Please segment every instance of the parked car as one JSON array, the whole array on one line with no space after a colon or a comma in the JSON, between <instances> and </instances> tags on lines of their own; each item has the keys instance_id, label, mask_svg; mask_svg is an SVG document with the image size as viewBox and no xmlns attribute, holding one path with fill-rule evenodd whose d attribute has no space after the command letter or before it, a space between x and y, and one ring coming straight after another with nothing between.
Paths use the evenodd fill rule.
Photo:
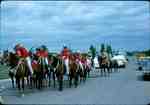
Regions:
<instances>
[{"instance_id":1,"label":"parked car","mask_svg":"<svg viewBox=\"0 0 150 105\"><path fill-rule=\"evenodd\" d=\"M118 67L126 67L127 61L126 57L123 55L117 55L113 56L111 60L116 60L117 62Z\"/></svg>"},{"instance_id":2,"label":"parked car","mask_svg":"<svg viewBox=\"0 0 150 105\"><path fill-rule=\"evenodd\" d=\"M138 59L136 63L138 64L138 70L142 70L150 72L150 57L140 57L142 58Z\"/></svg>"}]
</instances>

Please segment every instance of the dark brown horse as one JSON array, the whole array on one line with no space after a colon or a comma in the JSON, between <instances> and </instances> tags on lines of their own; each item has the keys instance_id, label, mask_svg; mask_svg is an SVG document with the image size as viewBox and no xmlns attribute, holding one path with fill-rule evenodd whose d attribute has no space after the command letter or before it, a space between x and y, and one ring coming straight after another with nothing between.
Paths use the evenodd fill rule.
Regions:
<instances>
[{"instance_id":1,"label":"dark brown horse","mask_svg":"<svg viewBox=\"0 0 150 105\"><path fill-rule=\"evenodd\" d=\"M101 74L107 73L111 72L109 71L110 69L110 62L107 57L108 56L102 56L102 55L98 57L98 60L101 71ZM107 68L107 72L106 70Z\"/></svg>"},{"instance_id":2,"label":"dark brown horse","mask_svg":"<svg viewBox=\"0 0 150 105\"><path fill-rule=\"evenodd\" d=\"M89 75L90 69L86 64L87 59L87 55L83 54L81 56L82 61L83 59L85 63L80 63L79 66L79 70L78 74L79 72L80 82L84 81L83 82L87 81L86 80L87 76L88 73ZM81 68L81 66L82 66L82 67Z\"/></svg>"},{"instance_id":3,"label":"dark brown horse","mask_svg":"<svg viewBox=\"0 0 150 105\"><path fill-rule=\"evenodd\" d=\"M78 86L78 82L79 72L80 72L79 69L79 64L77 64L76 60L75 62L75 57L72 53L71 58L69 61L69 84L70 88L72 85L72 81L74 78L74 84L76 88Z\"/></svg>"},{"instance_id":4,"label":"dark brown horse","mask_svg":"<svg viewBox=\"0 0 150 105\"><path fill-rule=\"evenodd\" d=\"M63 77L65 73L66 69L65 65L62 59L57 55L55 56L51 56L51 62L50 66L49 79L51 79L51 75L52 76L54 88L56 87L56 79L57 77L57 81L59 86L59 91L62 91L63 89L63 80L64 78Z\"/></svg>"},{"instance_id":5,"label":"dark brown horse","mask_svg":"<svg viewBox=\"0 0 150 105\"><path fill-rule=\"evenodd\" d=\"M22 83L22 89L24 90L25 83L24 85L25 81L25 77L27 77L28 79L29 72L26 62L24 59L20 59L16 56L17 55L11 52L10 53L9 58L8 62L9 61L10 70L9 73L10 79L11 77L13 88L14 86L14 77L16 80L16 84L19 90L21 90L20 84L21 85Z\"/></svg>"},{"instance_id":6,"label":"dark brown horse","mask_svg":"<svg viewBox=\"0 0 150 105\"><path fill-rule=\"evenodd\" d=\"M49 74L50 70L49 69L49 65L46 65L45 61L43 57L37 57L36 55L32 57L34 58L32 60L37 62L37 66L35 70L34 69L34 74L35 78L34 81L36 88L40 89L44 87L46 85L47 87L48 82L47 84L47 79L49 76L49 87L50 85L50 78ZM46 82L45 84L43 83Z\"/></svg>"}]
</instances>

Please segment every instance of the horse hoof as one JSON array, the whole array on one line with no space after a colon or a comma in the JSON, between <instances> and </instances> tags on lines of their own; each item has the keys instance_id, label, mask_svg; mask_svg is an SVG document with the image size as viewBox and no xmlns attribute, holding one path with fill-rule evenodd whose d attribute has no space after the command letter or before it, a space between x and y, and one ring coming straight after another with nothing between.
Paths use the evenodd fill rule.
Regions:
<instances>
[{"instance_id":1,"label":"horse hoof","mask_svg":"<svg viewBox=\"0 0 150 105\"><path fill-rule=\"evenodd\" d=\"M59 87L59 91L62 91L64 89L60 88Z\"/></svg>"}]
</instances>

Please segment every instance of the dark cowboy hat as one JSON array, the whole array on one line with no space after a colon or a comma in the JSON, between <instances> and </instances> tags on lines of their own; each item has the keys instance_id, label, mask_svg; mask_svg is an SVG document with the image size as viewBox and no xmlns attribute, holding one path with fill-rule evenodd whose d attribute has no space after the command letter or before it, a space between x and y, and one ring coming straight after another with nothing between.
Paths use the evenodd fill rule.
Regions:
<instances>
[{"instance_id":1,"label":"dark cowboy hat","mask_svg":"<svg viewBox=\"0 0 150 105\"><path fill-rule=\"evenodd\" d=\"M42 45L41 48L43 50L47 50L47 47L44 45Z\"/></svg>"}]
</instances>

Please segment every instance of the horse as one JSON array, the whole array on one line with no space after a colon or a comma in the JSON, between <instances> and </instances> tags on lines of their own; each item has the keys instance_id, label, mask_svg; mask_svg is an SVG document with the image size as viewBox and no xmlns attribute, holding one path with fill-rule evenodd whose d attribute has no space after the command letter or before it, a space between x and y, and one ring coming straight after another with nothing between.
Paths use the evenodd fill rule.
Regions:
<instances>
[{"instance_id":1,"label":"horse","mask_svg":"<svg viewBox=\"0 0 150 105\"><path fill-rule=\"evenodd\" d=\"M57 81L59 85L59 91L62 91L63 89L63 76L66 72L66 68L64 63L62 59L57 55L56 56L52 55L49 55L48 58L51 62L49 65L50 70L49 70L48 74L49 82L49 87L51 84L51 75L52 77L54 89L56 86L56 79L57 77Z\"/></svg>"},{"instance_id":2,"label":"horse","mask_svg":"<svg viewBox=\"0 0 150 105\"><path fill-rule=\"evenodd\" d=\"M74 84L76 88L78 85L78 80L80 72L79 69L79 63L78 65L75 59L75 55L73 54L70 55L69 66L69 87L73 86L72 85L72 81L74 78Z\"/></svg>"},{"instance_id":3,"label":"horse","mask_svg":"<svg viewBox=\"0 0 150 105\"><path fill-rule=\"evenodd\" d=\"M21 90L20 84L22 83L22 89L24 90L25 81L25 77L28 77L29 73L29 71L25 60L23 59L19 59L16 54L15 54L11 52L10 52L8 61L9 61L10 70L9 71L9 75L12 81L12 85L14 88L14 77L16 80L16 84L18 89Z\"/></svg>"},{"instance_id":4,"label":"horse","mask_svg":"<svg viewBox=\"0 0 150 105\"><path fill-rule=\"evenodd\" d=\"M101 75L102 74L106 73L106 69L107 69L107 73L111 72L110 71L110 67L109 69L110 65L110 62L107 56L101 55L102 56L98 56L98 60L101 71Z\"/></svg>"},{"instance_id":5,"label":"horse","mask_svg":"<svg viewBox=\"0 0 150 105\"><path fill-rule=\"evenodd\" d=\"M90 72L92 69L92 63L90 59L91 58L86 58L87 66L86 64L86 69L88 77L90 76Z\"/></svg>"},{"instance_id":6,"label":"horse","mask_svg":"<svg viewBox=\"0 0 150 105\"><path fill-rule=\"evenodd\" d=\"M35 55L31 58L33 58L33 60L37 62L37 68L34 73L35 75L36 80L35 78L35 80L36 84L35 82L37 88L38 86L38 89L42 89L40 88L44 87L44 79L46 82L46 87L47 85L47 78L49 78L49 88L50 86L50 70L49 65L46 65L45 60L43 57L39 57Z\"/></svg>"},{"instance_id":7,"label":"horse","mask_svg":"<svg viewBox=\"0 0 150 105\"><path fill-rule=\"evenodd\" d=\"M12 87L14 88L15 87L14 80L15 76L16 72L15 74L16 70L15 66L16 67L17 66L19 59L18 57L17 59L17 57L14 53L10 52L8 60L9 64L8 66L10 67L9 74L8 74L11 79L12 83Z\"/></svg>"},{"instance_id":8,"label":"horse","mask_svg":"<svg viewBox=\"0 0 150 105\"><path fill-rule=\"evenodd\" d=\"M112 73L114 68L114 71L118 71L118 67L117 60L112 60L111 58L110 63L110 69Z\"/></svg>"},{"instance_id":9,"label":"horse","mask_svg":"<svg viewBox=\"0 0 150 105\"><path fill-rule=\"evenodd\" d=\"M57 81L59 85L59 91L62 91L63 89L63 80L64 78L63 77L66 72L66 69L64 61L57 55L55 56L51 56L52 60L51 61L50 69L51 67L50 74L50 79L52 74L53 78L54 83L53 81L54 89L56 86L56 79L57 77Z\"/></svg>"}]
</instances>

